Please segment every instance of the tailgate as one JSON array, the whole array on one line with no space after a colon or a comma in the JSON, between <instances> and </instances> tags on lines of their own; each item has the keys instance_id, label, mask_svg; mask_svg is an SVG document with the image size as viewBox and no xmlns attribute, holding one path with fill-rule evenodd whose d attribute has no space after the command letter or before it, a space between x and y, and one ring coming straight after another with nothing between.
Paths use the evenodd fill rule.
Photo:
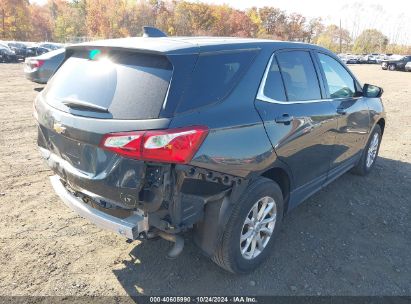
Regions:
<instances>
[{"instance_id":1,"label":"tailgate","mask_svg":"<svg viewBox=\"0 0 411 304\"><path fill-rule=\"evenodd\" d=\"M77 116L54 109L44 101L40 94L35 101L35 115L38 121L38 142L42 155L47 161L52 170L57 174L72 188L93 198L102 199L104 204L113 204L125 208L137 208L145 209L138 195L144 185L147 166L145 162L133 159L125 158L99 147L100 142L104 134L132 130L166 129L171 121L165 118L161 119L139 120L107 120Z\"/></svg>"}]
</instances>

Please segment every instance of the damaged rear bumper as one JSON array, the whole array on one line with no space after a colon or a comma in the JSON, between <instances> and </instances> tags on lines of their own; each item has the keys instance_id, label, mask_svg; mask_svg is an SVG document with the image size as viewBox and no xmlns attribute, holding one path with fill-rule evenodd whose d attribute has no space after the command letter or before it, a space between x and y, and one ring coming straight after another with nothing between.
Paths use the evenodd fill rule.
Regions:
<instances>
[{"instance_id":1,"label":"damaged rear bumper","mask_svg":"<svg viewBox=\"0 0 411 304\"><path fill-rule=\"evenodd\" d=\"M148 221L148 217L135 213L124 219L113 216L91 207L85 203L79 198L68 191L61 181L59 177L56 175L49 178L56 193L66 205L82 217L87 219L99 227L113 232L130 239L137 239L142 232L147 232L149 228Z\"/></svg>"}]
</instances>

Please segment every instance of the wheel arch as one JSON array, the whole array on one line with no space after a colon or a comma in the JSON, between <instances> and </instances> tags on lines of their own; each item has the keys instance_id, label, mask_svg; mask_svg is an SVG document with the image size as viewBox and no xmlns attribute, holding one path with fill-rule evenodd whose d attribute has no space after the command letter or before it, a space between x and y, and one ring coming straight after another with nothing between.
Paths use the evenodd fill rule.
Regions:
<instances>
[{"instance_id":1,"label":"wheel arch","mask_svg":"<svg viewBox=\"0 0 411 304\"><path fill-rule=\"evenodd\" d=\"M376 124L380 126L382 135L384 134L385 124L385 120L384 118L380 118L377 122Z\"/></svg>"},{"instance_id":2,"label":"wheel arch","mask_svg":"<svg viewBox=\"0 0 411 304\"><path fill-rule=\"evenodd\" d=\"M291 179L288 173L284 168L278 167L273 167L263 172L261 175L262 176L267 178L270 179L278 184L282 192L284 201L284 213L286 213L288 208L288 204L290 195L291 187Z\"/></svg>"},{"instance_id":3,"label":"wheel arch","mask_svg":"<svg viewBox=\"0 0 411 304\"><path fill-rule=\"evenodd\" d=\"M283 216L287 213L289 199L292 188L292 176L286 165L277 159L272 165L271 167L250 176L239 185L236 185L232 190L230 196L217 203L207 204L205 207L205 214L203 220L194 226L194 241L207 256L213 256L218 240L221 238L236 201L242 194L250 183L257 178L264 177L276 182L279 186L283 194L284 204Z\"/></svg>"}]
</instances>

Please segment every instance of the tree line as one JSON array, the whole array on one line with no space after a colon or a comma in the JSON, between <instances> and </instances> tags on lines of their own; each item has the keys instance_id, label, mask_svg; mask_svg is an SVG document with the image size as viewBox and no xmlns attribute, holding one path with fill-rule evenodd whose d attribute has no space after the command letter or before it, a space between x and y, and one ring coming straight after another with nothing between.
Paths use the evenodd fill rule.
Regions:
<instances>
[{"instance_id":1,"label":"tree line","mask_svg":"<svg viewBox=\"0 0 411 304\"><path fill-rule=\"evenodd\" d=\"M5 40L40 41L77 42L82 40L136 36L141 36L143 24L158 27L169 35L188 36L198 35L250 37L307 42L321 45L330 49L335 52L370 53L411 53L411 46L390 44L388 38L378 30L372 29L367 29L354 39L350 35L349 31L336 25L325 25L321 18L309 18L297 13L288 13L278 8L272 7L250 8L246 10L239 10L227 5L217 5L179 0L48 0L43 6L27 0L0 0L0 39Z\"/></svg>"}]
</instances>

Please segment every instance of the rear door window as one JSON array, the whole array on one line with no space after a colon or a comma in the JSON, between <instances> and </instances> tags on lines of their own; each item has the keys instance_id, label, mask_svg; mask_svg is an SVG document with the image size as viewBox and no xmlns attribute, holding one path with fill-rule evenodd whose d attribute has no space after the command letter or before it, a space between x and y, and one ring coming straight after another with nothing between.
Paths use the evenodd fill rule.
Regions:
<instances>
[{"instance_id":1,"label":"rear door window","mask_svg":"<svg viewBox=\"0 0 411 304\"><path fill-rule=\"evenodd\" d=\"M264 90L263 92L265 96L271 99L278 101L285 101L287 100L284 87L282 78L276 58L272 56L272 61L270 66L267 72L265 81Z\"/></svg>"},{"instance_id":2,"label":"rear door window","mask_svg":"<svg viewBox=\"0 0 411 304\"><path fill-rule=\"evenodd\" d=\"M284 51L286 52L281 52L276 55L281 72L285 87L288 101L297 101L316 100L321 99L321 94L320 87L316 72L309 51Z\"/></svg>"},{"instance_id":3,"label":"rear door window","mask_svg":"<svg viewBox=\"0 0 411 304\"><path fill-rule=\"evenodd\" d=\"M64 111L70 112L75 115L103 118L124 119L149 119L158 117L165 99L172 75L172 67L167 58L163 56L128 52L105 52L95 51L100 56L96 59L90 59L90 53L85 51L78 51L68 58L53 77L47 86L44 95L49 104ZM86 108L67 106L68 100L73 103L94 105L96 110L92 107ZM102 113L99 109L107 109L107 113Z\"/></svg>"},{"instance_id":4,"label":"rear door window","mask_svg":"<svg viewBox=\"0 0 411 304\"><path fill-rule=\"evenodd\" d=\"M230 92L250 65L257 53L256 49L251 51L228 52L212 53L206 53L200 54L187 89L183 95L180 103L176 112L183 112L189 110L194 109L220 101Z\"/></svg>"}]
</instances>

